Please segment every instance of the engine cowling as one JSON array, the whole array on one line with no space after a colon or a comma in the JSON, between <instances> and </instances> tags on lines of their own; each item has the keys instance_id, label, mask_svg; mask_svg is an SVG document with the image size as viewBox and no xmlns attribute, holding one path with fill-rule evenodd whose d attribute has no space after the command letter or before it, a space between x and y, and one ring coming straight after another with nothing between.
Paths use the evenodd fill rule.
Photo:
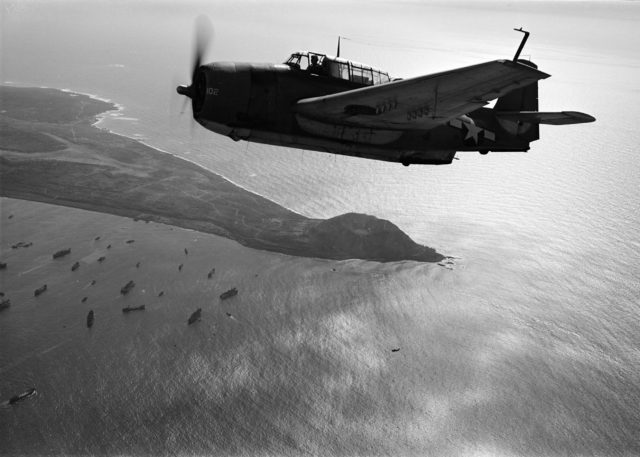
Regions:
<instances>
[{"instance_id":1,"label":"engine cowling","mask_svg":"<svg viewBox=\"0 0 640 457\"><path fill-rule=\"evenodd\" d=\"M240 124L248 109L251 86L251 74L250 69L247 65L230 62L217 62L201 66L196 72L194 81L193 112L194 119L205 127L220 134L229 135L233 128Z\"/></svg>"}]
</instances>

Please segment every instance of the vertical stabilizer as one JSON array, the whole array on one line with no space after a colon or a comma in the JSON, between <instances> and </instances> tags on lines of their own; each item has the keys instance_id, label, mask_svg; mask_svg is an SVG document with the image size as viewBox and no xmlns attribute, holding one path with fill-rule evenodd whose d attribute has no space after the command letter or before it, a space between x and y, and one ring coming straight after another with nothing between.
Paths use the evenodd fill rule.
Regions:
<instances>
[{"instance_id":1,"label":"vertical stabilizer","mask_svg":"<svg viewBox=\"0 0 640 457\"><path fill-rule=\"evenodd\" d=\"M497 115L501 112L519 112L523 111L530 112L535 112L539 110L538 101L538 83L535 82L529 85L513 91L498 99L494 107ZM521 121L515 121L501 120L500 124L510 133L528 141L534 141L539 139L539 127L538 123L525 123ZM525 60L519 59L517 63L537 69L537 65L529 61Z\"/></svg>"},{"instance_id":2,"label":"vertical stabilizer","mask_svg":"<svg viewBox=\"0 0 640 457\"><path fill-rule=\"evenodd\" d=\"M498 99L494 107L495 111L538 111L538 84L536 82L519 89L517 89ZM537 65L529 61L523 60L519 60L517 63L538 69Z\"/></svg>"}]
</instances>

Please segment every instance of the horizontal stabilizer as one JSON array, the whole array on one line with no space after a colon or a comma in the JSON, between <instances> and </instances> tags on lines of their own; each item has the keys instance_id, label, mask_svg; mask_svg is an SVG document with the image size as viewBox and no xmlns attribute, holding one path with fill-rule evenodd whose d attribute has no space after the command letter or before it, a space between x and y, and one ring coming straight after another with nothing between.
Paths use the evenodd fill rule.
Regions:
<instances>
[{"instance_id":1,"label":"horizontal stabilizer","mask_svg":"<svg viewBox=\"0 0 640 457\"><path fill-rule=\"evenodd\" d=\"M594 122L596 118L584 113L571 111L553 112L521 111L500 111L496 113L496 117L501 120L518 121L525 123L556 125L561 125Z\"/></svg>"}]
</instances>

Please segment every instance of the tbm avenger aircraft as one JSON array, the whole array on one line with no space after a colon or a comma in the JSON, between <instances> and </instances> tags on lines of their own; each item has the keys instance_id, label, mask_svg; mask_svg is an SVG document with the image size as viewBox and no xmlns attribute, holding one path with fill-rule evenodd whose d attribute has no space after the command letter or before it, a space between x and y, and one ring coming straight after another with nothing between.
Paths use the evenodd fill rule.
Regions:
<instances>
[{"instance_id":1,"label":"tbm avenger aircraft","mask_svg":"<svg viewBox=\"0 0 640 457\"><path fill-rule=\"evenodd\" d=\"M538 112L538 80L551 76L538 70L534 63L518 58L530 33L521 29L514 29L525 33L513 60L497 60L444 72L404 79L391 79L386 72L339 57L340 40L336 57L313 52L296 52L283 64L266 64L218 62L201 65L204 42L197 42L191 86L178 86L177 92L191 99L194 119L205 128L233 139L401 163L406 166L413 164L450 164L458 151L500 152L529 151L531 142L539 139L539 124L559 125L592 122L596 118L580 112ZM483 107L497 98L494 108Z\"/></svg>"}]
</instances>

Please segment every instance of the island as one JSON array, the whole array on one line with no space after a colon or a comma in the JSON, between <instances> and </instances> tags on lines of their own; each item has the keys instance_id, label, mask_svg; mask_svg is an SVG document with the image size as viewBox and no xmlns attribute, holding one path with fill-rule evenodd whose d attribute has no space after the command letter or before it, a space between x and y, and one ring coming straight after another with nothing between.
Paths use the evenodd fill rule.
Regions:
<instances>
[{"instance_id":1,"label":"island","mask_svg":"<svg viewBox=\"0 0 640 457\"><path fill-rule=\"evenodd\" d=\"M0 86L0 127L3 139L0 151L0 196L50 203L172 225L227 237L248 247L298 256L340 260L359 259L385 262L407 260L426 262L438 262L446 258L431 248L417 244L393 223L369 215L349 213L326 220L305 217L235 185L221 176L188 161L94 126L98 115L117 108L113 104L87 96L53 89Z\"/></svg>"}]
</instances>

